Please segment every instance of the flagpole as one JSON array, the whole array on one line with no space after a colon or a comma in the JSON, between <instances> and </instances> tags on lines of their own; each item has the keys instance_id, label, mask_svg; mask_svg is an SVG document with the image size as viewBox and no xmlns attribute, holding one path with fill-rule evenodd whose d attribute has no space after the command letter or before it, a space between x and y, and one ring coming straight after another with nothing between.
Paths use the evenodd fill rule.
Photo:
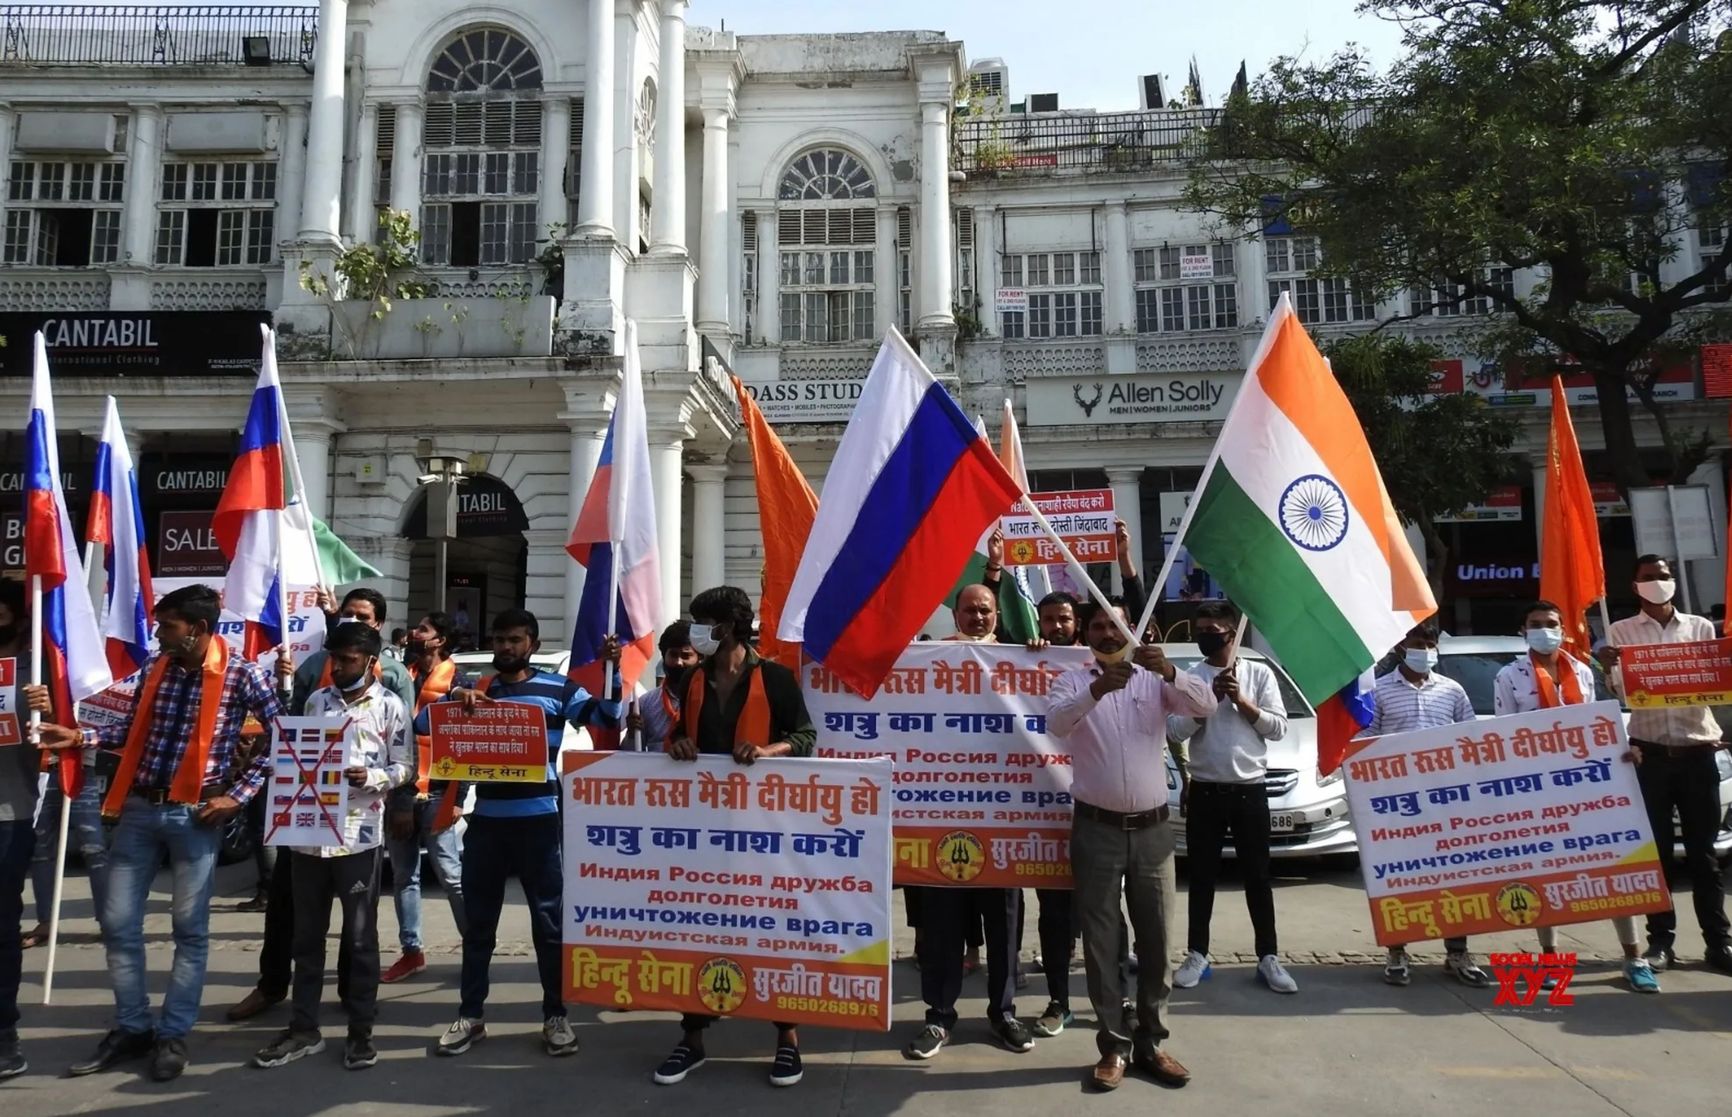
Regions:
<instances>
[{"instance_id":1,"label":"flagpole","mask_svg":"<svg viewBox=\"0 0 1732 1117\"><path fill-rule=\"evenodd\" d=\"M608 598L606 631L603 638L614 635L617 622L617 608L619 588L620 564L620 551L623 545L623 541L618 542L610 541L610 590ZM609 698L614 687L616 665L613 660L604 655L603 693L598 697L602 702Z\"/></svg>"},{"instance_id":2,"label":"flagpole","mask_svg":"<svg viewBox=\"0 0 1732 1117\"><path fill-rule=\"evenodd\" d=\"M1087 587L1091 596L1100 607L1105 609L1132 648L1141 643L1140 638L1134 634L1076 558L1067 544L1032 500L1025 495L1022 503L1048 537L1060 550L1073 574L1077 576L1079 583Z\"/></svg>"},{"instance_id":3,"label":"flagpole","mask_svg":"<svg viewBox=\"0 0 1732 1117\"><path fill-rule=\"evenodd\" d=\"M63 787L58 832L58 853L52 898L47 958L45 967L43 1004L51 1004L53 975L56 956L61 901L64 884L64 862L69 833L71 803ZM33 687L43 686L43 605L44 593L40 574L31 577L31 663L30 680ZM41 711L32 708L28 720L30 742L34 745L40 740Z\"/></svg>"},{"instance_id":4,"label":"flagpole","mask_svg":"<svg viewBox=\"0 0 1732 1117\"><path fill-rule=\"evenodd\" d=\"M1138 623L1138 632L1146 631L1156 608L1164 593L1166 585L1176 561L1183 540L1191 523L1197 495L1201 493L1213 467L1212 461L1210 468L1206 469L1191 500L1187 502L1185 510L1170 544L1163 543L1163 560L1157 579L1149 588L1144 612Z\"/></svg>"}]
</instances>

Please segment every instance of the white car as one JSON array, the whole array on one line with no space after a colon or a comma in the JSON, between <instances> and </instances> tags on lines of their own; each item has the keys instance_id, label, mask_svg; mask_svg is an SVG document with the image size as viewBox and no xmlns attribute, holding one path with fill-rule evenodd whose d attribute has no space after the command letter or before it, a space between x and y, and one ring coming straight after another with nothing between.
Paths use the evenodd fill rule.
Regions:
<instances>
[{"instance_id":1,"label":"white car","mask_svg":"<svg viewBox=\"0 0 1732 1117\"><path fill-rule=\"evenodd\" d=\"M1314 712L1280 665L1247 648L1239 653L1244 658L1264 661L1275 673L1289 720L1289 730L1282 740L1269 743L1265 790L1269 804L1272 857L1287 858L1357 853L1357 840L1350 821L1342 771L1321 778L1318 773L1317 724ZM1178 768L1169 753L1166 760L1170 800L1175 808L1175 853L1182 857L1187 855L1182 813L1176 809L1181 795ZM1195 644L1162 644L1166 656L1181 671L1193 666L1203 658ZM1230 843L1223 852L1224 858L1236 855Z\"/></svg>"},{"instance_id":2,"label":"white car","mask_svg":"<svg viewBox=\"0 0 1732 1117\"><path fill-rule=\"evenodd\" d=\"M1515 637L1469 636L1446 636L1440 638L1438 672L1460 683L1467 692L1477 717L1494 717L1494 680L1501 667L1529 653L1525 640ZM1716 754L1719 777L1719 797L1722 811L1714 847L1721 859L1732 855L1732 753L1720 749ZM1601 679L1596 697L1606 700L1613 698ZM1681 840L1674 835L1675 856L1683 856ZM1724 726L1727 712L1722 708L1715 711Z\"/></svg>"}]
</instances>

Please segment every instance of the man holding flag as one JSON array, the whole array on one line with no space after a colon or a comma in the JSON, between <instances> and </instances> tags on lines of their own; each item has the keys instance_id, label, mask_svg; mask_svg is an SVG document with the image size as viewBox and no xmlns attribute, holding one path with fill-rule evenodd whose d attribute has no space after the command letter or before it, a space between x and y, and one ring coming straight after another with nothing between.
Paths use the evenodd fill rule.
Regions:
<instances>
[{"instance_id":1,"label":"man holding flag","mask_svg":"<svg viewBox=\"0 0 1732 1117\"><path fill-rule=\"evenodd\" d=\"M19 934L23 908L23 891L31 864L33 843L32 815L36 808L40 756L37 750L24 747L19 717L26 709L46 714L52 712L46 688L25 683L29 672L28 620L22 583L0 579L0 660L12 666L10 681L0 680L8 690L3 707L9 715L0 721L0 740L14 747L0 749L0 1080L23 1074L29 1067L19 1048L17 994L21 982L23 945Z\"/></svg>"}]
</instances>

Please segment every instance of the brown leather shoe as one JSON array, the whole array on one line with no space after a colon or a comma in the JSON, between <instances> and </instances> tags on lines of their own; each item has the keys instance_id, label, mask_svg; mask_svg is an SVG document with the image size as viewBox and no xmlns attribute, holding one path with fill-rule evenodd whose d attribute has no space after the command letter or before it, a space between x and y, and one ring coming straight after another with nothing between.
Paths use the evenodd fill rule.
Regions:
<instances>
[{"instance_id":1,"label":"brown leather shoe","mask_svg":"<svg viewBox=\"0 0 1732 1117\"><path fill-rule=\"evenodd\" d=\"M1123 1081L1126 1071L1126 1060L1122 1054L1115 1052L1103 1055L1094 1067L1092 1073L1092 1084L1097 1090L1108 1091L1116 1089Z\"/></svg>"},{"instance_id":2,"label":"brown leather shoe","mask_svg":"<svg viewBox=\"0 0 1732 1117\"><path fill-rule=\"evenodd\" d=\"M244 999L227 1010L227 1019L232 1022L241 1022L257 1016L284 1000L284 996L268 996L255 986Z\"/></svg>"},{"instance_id":3,"label":"brown leather shoe","mask_svg":"<svg viewBox=\"0 0 1732 1117\"><path fill-rule=\"evenodd\" d=\"M1190 1081L1190 1075L1187 1069L1163 1049L1158 1048L1153 1051L1140 1053L1135 1056L1134 1063L1137 1068L1148 1074L1160 1084L1175 1088L1183 1087Z\"/></svg>"}]
</instances>

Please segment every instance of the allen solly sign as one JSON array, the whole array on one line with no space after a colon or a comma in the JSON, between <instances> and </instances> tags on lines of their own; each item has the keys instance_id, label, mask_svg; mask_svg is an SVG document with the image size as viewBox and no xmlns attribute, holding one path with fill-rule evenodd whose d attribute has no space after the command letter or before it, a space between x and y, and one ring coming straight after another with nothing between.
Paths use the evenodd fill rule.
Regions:
<instances>
[{"instance_id":1,"label":"allen solly sign","mask_svg":"<svg viewBox=\"0 0 1732 1117\"><path fill-rule=\"evenodd\" d=\"M1224 420L1242 376L1238 374L1203 373L1162 375L1108 375L1080 378L1031 378L1027 381L1029 426L1121 424Z\"/></svg>"}]
</instances>

